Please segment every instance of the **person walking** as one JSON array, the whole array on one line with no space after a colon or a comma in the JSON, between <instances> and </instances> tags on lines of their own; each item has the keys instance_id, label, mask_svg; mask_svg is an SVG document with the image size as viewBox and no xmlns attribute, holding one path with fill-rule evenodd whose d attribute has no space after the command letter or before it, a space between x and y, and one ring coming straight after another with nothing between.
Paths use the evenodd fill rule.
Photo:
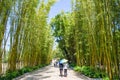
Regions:
<instances>
[{"instance_id":1,"label":"person walking","mask_svg":"<svg viewBox=\"0 0 120 80\"><path fill-rule=\"evenodd\" d=\"M64 68L63 66L64 72L64 77L67 77L67 72L68 66L69 66L67 62L66 62L63 64Z\"/></svg>"},{"instance_id":2,"label":"person walking","mask_svg":"<svg viewBox=\"0 0 120 80\"><path fill-rule=\"evenodd\" d=\"M60 63L60 60L59 63L59 64L60 76L63 76L63 63Z\"/></svg>"}]
</instances>

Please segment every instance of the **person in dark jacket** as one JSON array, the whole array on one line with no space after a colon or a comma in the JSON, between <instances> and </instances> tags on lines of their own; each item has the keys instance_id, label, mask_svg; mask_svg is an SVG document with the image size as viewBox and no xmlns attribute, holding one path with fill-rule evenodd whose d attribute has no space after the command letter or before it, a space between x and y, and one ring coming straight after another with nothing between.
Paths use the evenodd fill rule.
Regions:
<instances>
[{"instance_id":1,"label":"person in dark jacket","mask_svg":"<svg viewBox=\"0 0 120 80\"><path fill-rule=\"evenodd\" d=\"M63 63L60 63L60 60L59 63L59 64L60 76L63 76Z\"/></svg>"}]
</instances>

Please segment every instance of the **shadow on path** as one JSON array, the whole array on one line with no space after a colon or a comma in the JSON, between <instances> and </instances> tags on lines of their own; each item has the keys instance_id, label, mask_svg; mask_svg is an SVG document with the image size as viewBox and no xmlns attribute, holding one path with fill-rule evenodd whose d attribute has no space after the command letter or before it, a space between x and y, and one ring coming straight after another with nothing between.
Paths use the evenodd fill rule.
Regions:
<instances>
[{"instance_id":1,"label":"shadow on path","mask_svg":"<svg viewBox=\"0 0 120 80\"><path fill-rule=\"evenodd\" d=\"M68 69L68 76L67 77L61 76L63 77L59 76L59 68L58 67L54 67L50 65L48 66L35 71L28 73L25 74L19 77L14 79L15 80L92 80L83 75L72 70L73 69Z\"/></svg>"},{"instance_id":2,"label":"shadow on path","mask_svg":"<svg viewBox=\"0 0 120 80\"><path fill-rule=\"evenodd\" d=\"M42 77L44 75L38 74L46 71L49 69L49 66L45 66L47 67L44 67L38 70L32 72L26 73L25 74L18 77L12 80L20 80L20 79L25 77L27 78L24 80L38 80L38 78L36 78L37 76L40 77L41 76L41 79L45 78L49 78L51 76L48 76ZM29 77L26 77L27 75ZM31 76L32 75L34 76Z\"/></svg>"}]
</instances>

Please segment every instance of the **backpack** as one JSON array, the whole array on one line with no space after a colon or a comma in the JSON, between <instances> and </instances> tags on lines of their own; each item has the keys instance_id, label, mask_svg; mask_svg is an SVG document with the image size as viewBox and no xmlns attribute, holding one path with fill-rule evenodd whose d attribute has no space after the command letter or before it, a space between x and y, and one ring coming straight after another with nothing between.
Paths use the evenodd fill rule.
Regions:
<instances>
[{"instance_id":1,"label":"backpack","mask_svg":"<svg viewBox=\"0 0 120 80\"><path fill-rule=\"evenodd\" d=\"M59 67L63 67L63 64L61 63L59 63Z\"/></svg>"}]
</instances>

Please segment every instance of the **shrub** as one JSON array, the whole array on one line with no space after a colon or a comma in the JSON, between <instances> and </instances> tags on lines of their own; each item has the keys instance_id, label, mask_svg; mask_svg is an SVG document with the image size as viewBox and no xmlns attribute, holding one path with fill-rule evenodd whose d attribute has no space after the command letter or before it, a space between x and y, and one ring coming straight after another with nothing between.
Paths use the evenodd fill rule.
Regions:
<instances>
[{"instance_id":1,"label":"shrub","mask_svg":"<svg viewBox=\"0 0 120 80\"><path fill-rule=\"evenodd\" d=\"M74 70L79 72L85 75L86 76L90 77L91 78L103 78L108 76L104 73L106 72L100 71L100 69L96 69L89 66L83 66L81 67L77 66L73 68L75 69Z\"/></svg>"},{"instance_id":2,"label":"shrub","mask_svg":"<svg viewBox=\"0 0 120 80\"><path fill-rule=\"evenodd\" d=\"M2 80L11 80L17 76L19 76L19 72L18 71L14 71L12 72L8 72L4 75L6 76L1 77L4 79Z\"/></svg>"},{"instance_id":3,"label":"shrub","mask_svg":"<svg viewBox=\"0 0 120 80\"><path fill-rule=\"evenodd\" d=\"M71 67L75 67L77 65L73 63L70 64Z\"/></svg>"},{"instance_id":4,"label":"shrub","mask_svg":"<svg viewBox=\"0 0 120 80\"><path fill-rule=\"evenodd\" d=\"M103 78L103 80L110 80L108 79L110 78L107 77ZM117 80L117 79L116 78L116 80Z\"/></svg>"},{"instance_id":5,"label":"shrub","mask_svg":"<svg viewBox=\"0 0 120 80\"><path fill-rule=\"evenodd\" d=\"M44 65L40 65L32 67L25 67L21 69L14 71L12 71L8 70L4 76L0 76L0 80L12 80L14 78L24 74L24 73L31 72L32 71L43 67L47 65L45 63Z\"/></svg>"},{"instance_id":6,"label":"shrub","mask_svg":"<svg viewBox=\"0 0 120 80\"><path fill-rule=\"evenodd\" d=\"M75 67L74 68L75 71L80 71L82 69L78 66L77 66Z\"/></svg>"}]
</instances>

